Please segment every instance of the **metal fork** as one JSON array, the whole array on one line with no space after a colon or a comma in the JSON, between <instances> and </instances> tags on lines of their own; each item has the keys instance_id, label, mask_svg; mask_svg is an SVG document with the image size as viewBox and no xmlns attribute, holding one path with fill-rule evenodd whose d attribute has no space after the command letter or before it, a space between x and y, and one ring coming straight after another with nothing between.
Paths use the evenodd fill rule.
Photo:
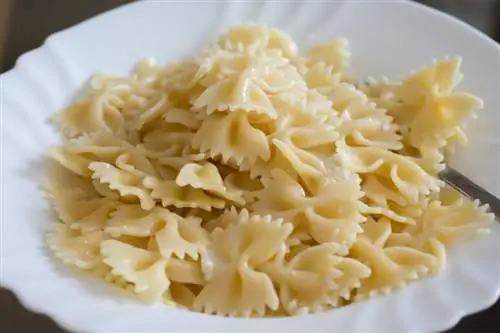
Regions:
<instances>
[{"instance_id":1,"label":"metal fork","mask_svg":"<svg viewBox=\"0 0 500 333\"><path fill-rule=\"evenodd\" d=\"M488 204L491 212L496 216L496 220L500 222L500 199L495 196L484 189L472 181L468 178L451 167L447 166L443 171L439 172L438 177L445 182L460 192L464 195L471 199L477 199L483 204Z\"/></svg>"}]
</instances>

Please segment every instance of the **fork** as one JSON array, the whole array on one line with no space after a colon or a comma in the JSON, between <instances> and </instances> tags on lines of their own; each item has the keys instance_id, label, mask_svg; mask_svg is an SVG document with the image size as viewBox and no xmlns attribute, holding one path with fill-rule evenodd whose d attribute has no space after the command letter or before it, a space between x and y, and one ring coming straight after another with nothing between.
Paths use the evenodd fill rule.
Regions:
<instances>
[{"instance_id":1,"label":"fork","mask_svg":"<svg viewBox=\"0 0 500 333\"><path fill-rule=\"evenodd\" d=\"M483 204L488 204L491 212L495 215L496 220L500 222L500 199L495 196L483 188L478 185L468 178L451 167L447 166L445 169L438 173L438 177L443 181L457 190L467 197L471 199L477 199Z\"/></svg>"}]
</instances>

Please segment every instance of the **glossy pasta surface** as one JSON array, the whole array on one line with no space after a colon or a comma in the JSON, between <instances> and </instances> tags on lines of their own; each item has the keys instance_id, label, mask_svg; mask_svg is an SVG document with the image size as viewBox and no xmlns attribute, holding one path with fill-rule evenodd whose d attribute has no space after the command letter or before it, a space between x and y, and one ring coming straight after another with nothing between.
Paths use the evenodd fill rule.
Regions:
<instances>
[{"instance_id":1,"label":"glossy pasta surface","mask_svg":"<svg viewBox=\"0 0 500 333\"><path fill-rule=\"evenodd\" d=\"M278 29L257 25L243 25L232 28L197 56L163 67L148 59L140 63L131 76L121 77L100 73L93 77L84 96L53 118L67 140L49 152L55 163L44 188L59 219L48 237L49 246L62 261L90 272L148 302L159 302L212 314L250 317L295 315L323 311L396 290L417 279L444 271L448 247L462 238L486 231L493 218L479 202L470 202L435 178L455 146L466 141L463 123L483 106L481 99L456 89L462 78L459 57L438 60L398 82L360 81L350 76L348 44L344 38L321 44L300 55L293 40Z\"/></svg>"}]
</instances>

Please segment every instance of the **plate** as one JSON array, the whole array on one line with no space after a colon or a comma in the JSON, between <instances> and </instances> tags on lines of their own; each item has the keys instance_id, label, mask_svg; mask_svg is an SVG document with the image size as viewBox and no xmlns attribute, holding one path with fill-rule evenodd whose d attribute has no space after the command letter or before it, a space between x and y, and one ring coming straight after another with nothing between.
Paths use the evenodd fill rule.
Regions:
<instances>
[{"instance_id":1,"label":"plate","mask_svg":"<svg viewBox=\"0 0 500 333\"><path fill-rule=\"evenodd\" d=\"M463 56L464 89L483 97L486 107L469 127L470 145L459 151L452 162L453 166L498 196L500 192L500 135L498 129L500 122L500 74L500 46L484 35L465 24L437 11L406 1L377 2L355 1L304 1L207 2L143 1L121 7L51 36L41 47L20 57L14 69L1 76L1 137L2 141L1 232L1 285L14 291L27 308L49 315L69 330L93 332L188 332L192 331L271 332L421 332L440 331L454 325L462 316L488 307L498 299L500 292L500 224L495 224L491 235L456 247L452 252L447 273L440 277L413 284L400 292L322 314L276 319L232 319L192 313L163 306L147 306L113 293L101 283L79 278L52 259L45 245L44 231L51 217L37 185L42 176L40 160L46 148L59 140L58 134L47 122L47 118L72 100L92 73L101 70L122 74L128 73L138 59L150 56L166 62L193 54L214 39L218 33L235 24L250 21L270 24L286 31L303 47L340 36L350 39L353 67L359 77L387 75L395 80L435 58L447 55Z\"/></svg>"}]
</instances>

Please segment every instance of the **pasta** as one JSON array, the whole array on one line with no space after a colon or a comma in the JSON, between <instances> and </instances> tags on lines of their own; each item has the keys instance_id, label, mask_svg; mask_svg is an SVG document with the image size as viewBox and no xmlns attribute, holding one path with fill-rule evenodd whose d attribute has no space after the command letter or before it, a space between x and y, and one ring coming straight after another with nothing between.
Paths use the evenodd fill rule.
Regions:
<instances>
[{"instance_id":1,"label":"pasta","mask_svg":"<svg viewBox=\"0 0 500 333\"><path fill-rule=\"evenodd\" d=\"M358 82L350 76L348 41L342 38L317 45L301 56L292 38L275 28L254 24L232 27L198 55L163 67L149 58L137 65L132 75L123 77L100 73L92 77L85 96L52 118L66 139L64 143L48 150L53 162L44 189L57 217L47 239L50 248L64 263L78 267L147 302L158 302L194 311L227 316L253 317L298 315L328 310L398 289L415 280L444 271L449 247L464 238L485 233L493 219L486 205L465 198L435 178L456 145L467 142L463 123L483 105L480 99L467 93L454 91L462 78L460 57L441 59L398 82L370 79Z\"/></svg>"},{"instance_id":2,"label":"pasta","mask_svg":"<svg viewBox=\"0 0 500 333\"><path fill-rule=\"evenodd\" d=\"M467 93L454 91L455 87L459 84L463 77L460 71L461 58L453 57L434 62L431 66L423 69L399 83L374 83L365 88L370 96L387 110L393 117L403 136L403 146L401 150L404 155L416 158L417 162L425 167L429 173L434 174L442 170L444 161L444 151L452 152L456 143L466 143L466 138L463 127L466 119L473 115L475 111L483 107L483 102L477 97Z\"/></svg>"}]
</instances>

